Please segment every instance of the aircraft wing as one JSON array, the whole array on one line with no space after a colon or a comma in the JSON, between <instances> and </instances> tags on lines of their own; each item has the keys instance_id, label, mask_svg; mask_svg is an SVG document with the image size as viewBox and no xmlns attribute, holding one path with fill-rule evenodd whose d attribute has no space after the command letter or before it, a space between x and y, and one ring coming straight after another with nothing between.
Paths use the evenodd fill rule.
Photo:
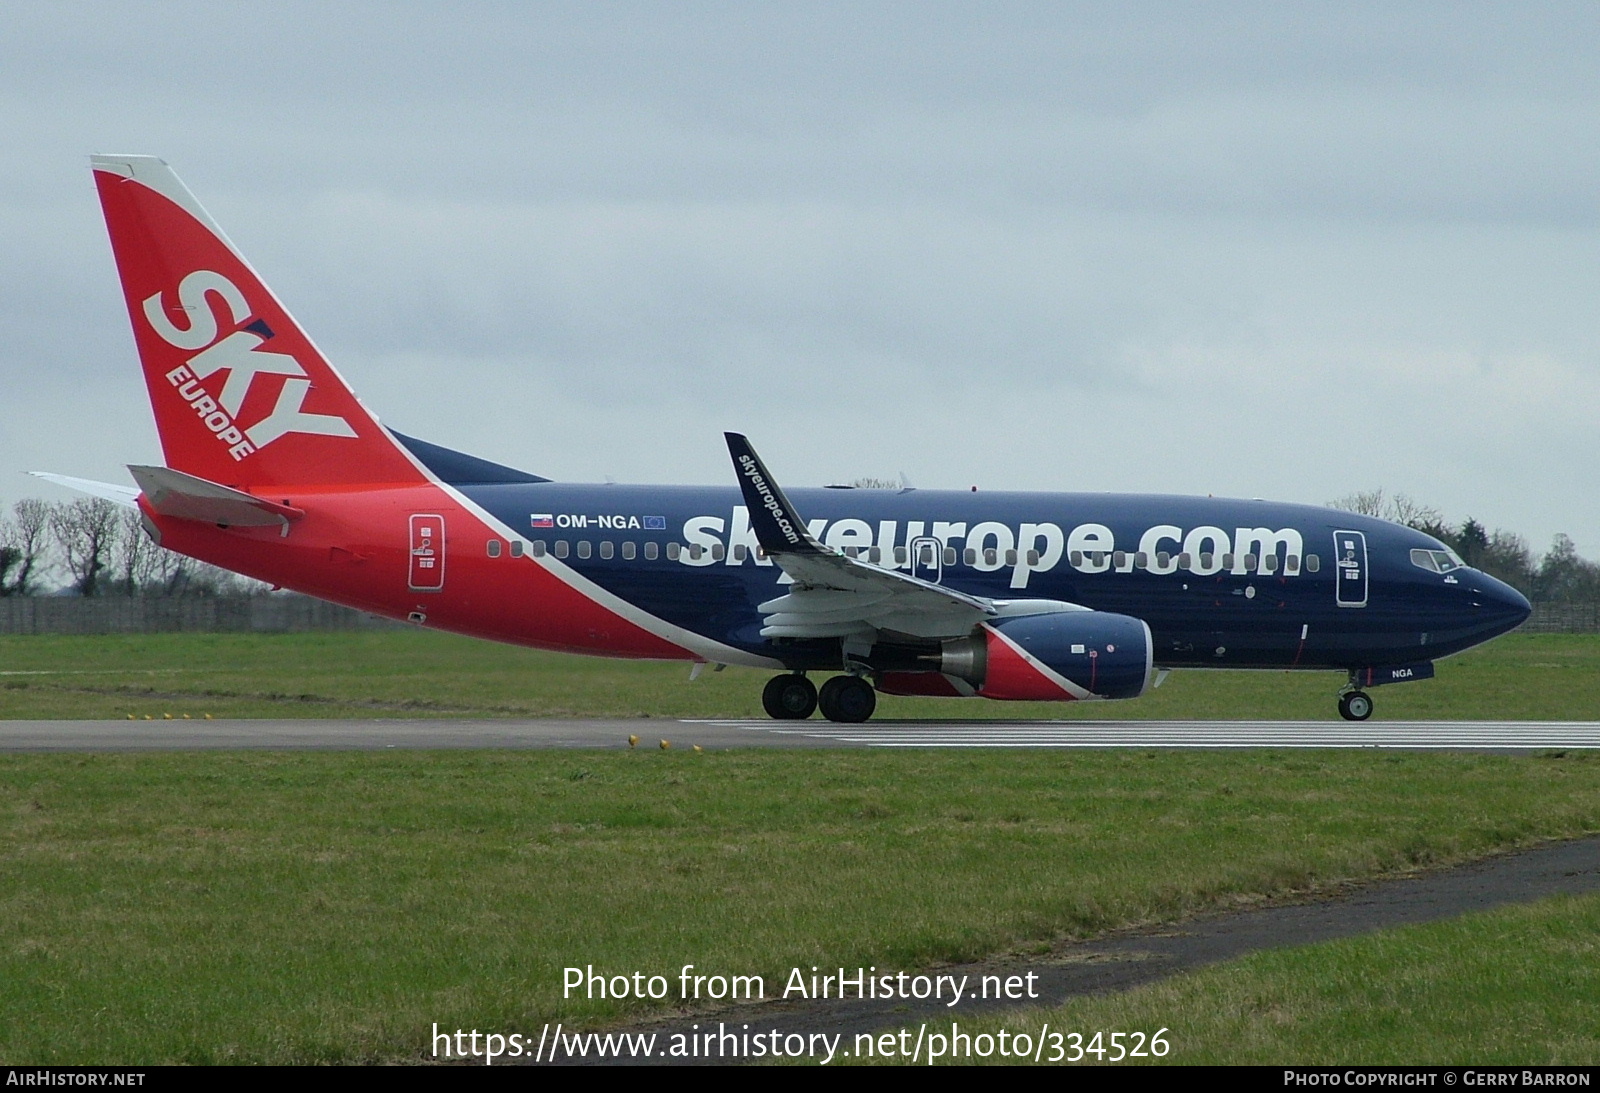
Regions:
<instances>
[{"instance_id":1,"label":"aircraft wing","mask_svg":"<svg viewBox=\"0 0 1600 1093\"><path fill-rule=\"evenodd\" d=\"M921 638L962 637L983 619L1010 613L989 599L972 596L870 563L817 542L745 437L729 432L726 437L754 532L763 551L795 581L791 592L758 606L767 619L761 634L769 638L873 637L876 631L889 631Z\"/></svg>"}]
</instances>

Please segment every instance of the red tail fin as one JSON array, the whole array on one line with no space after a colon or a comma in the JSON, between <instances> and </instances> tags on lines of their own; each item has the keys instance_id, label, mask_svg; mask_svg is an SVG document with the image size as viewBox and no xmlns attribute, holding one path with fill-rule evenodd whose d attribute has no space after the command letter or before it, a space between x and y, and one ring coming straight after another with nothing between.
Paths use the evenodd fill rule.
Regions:
<instances>
[{"instance_id":1,"label":"red tail fin","mask_svg":"<svg viewBox=\"0 0 1600 1093\"><path fill-rule=\"evenodd\" d=\"M163 160L141 156L93 156L93 169L168 466L210 481L246 488L287 485L415 483L424 477L376 421Z\"/></svg>"}]
</instances>

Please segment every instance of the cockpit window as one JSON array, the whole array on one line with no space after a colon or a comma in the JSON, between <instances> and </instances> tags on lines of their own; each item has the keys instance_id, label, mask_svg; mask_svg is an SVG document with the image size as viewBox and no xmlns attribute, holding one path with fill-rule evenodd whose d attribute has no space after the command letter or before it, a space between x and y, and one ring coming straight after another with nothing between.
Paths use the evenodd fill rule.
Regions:
<instances>
[{"instance_id":1,"label":"cockpit window","mask_svg":"<svg viewBox=\"0 0 1600 1093\"><path fill-rule=\"evenodd\" d=\"M1430 550L1418 548L1410 550L1410 557L1412 564L1431 572L1440 573L1448 573L1465 565L1452 550Z\"/></svg>"}]
</instances>

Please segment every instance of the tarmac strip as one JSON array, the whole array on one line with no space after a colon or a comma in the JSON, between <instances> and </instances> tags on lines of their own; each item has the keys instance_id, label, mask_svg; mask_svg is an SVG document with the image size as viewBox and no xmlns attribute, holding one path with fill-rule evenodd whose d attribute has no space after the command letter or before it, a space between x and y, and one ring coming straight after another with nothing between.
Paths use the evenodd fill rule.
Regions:
<instances>
[{"instance_id":1,"label":"tarmac strip","mask_svg":"<svg viewBox=\"0 0 1600 1093\"><path fill-rule=\"evenodd\" d=\"M1600 747L1600 722L1426 721L1421 722L1072 720L1046 721L902 721L883 719L857 725L836 724L819 718L801 721L760 720L391 718L357 719L216 719L159 717L149 720L0 720L0 752L73 752L237 749L296 750L629 748L633 736L639 747L768 748L1190 748L1384 748L1527 752L1532 750Z\"/></svg>"}]
</instances>

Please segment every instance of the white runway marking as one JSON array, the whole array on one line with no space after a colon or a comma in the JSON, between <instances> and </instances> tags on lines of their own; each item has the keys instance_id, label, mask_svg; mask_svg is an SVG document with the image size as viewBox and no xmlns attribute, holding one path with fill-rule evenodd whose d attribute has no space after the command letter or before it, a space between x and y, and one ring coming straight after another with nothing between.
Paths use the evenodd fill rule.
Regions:
<instances>
[{"instance_id":1,"label":"white runway marking","mask_svg":"<svg viewBox=\"0 0 1600 1093\"><path fill-rule=\"evenodd\" d=\"M870 747L893 748L1365 748L1526 751L1600 747L1600 722L1371 722L1360 724L1325 721L1052 721L1032 722L878 721L860 725L835 724L821 719L802 721L715 719L690 721L639 718L622 720L322 719L250 719L126 721L0 721L0 752L60 752L273 749L412 749L628 748L630 735L648 749L664 739L677 749Z\"/></svg>"},{"instance_id":2,"label":"white runway marking","mask_svg":"<svg viewBox=\"0 0 1600 1093\"><path fill-rule=\"evenodd\" d=\"M1149 748L1203 747L1208 748L1382 748L1429 749L1493 748L1497 749L1600 748L1600 722L1384 722L1350 723L1283 721L1196 722L1064 722L925 724L796 722L709 720L700 723L755 732L790 734L876 747Z\"/></svg>"}]
</instances>

